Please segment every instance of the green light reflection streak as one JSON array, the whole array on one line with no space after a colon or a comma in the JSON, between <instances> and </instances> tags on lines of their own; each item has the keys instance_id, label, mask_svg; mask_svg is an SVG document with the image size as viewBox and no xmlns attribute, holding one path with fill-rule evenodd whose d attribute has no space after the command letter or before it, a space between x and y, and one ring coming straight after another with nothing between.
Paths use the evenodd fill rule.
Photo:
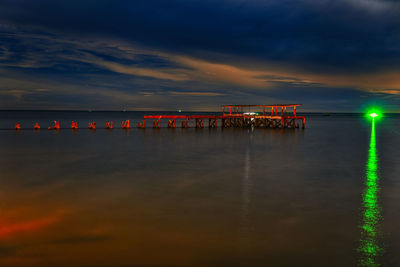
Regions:
<instances>
[{"instance_id":1,"label":"green light reflection streak","mask_svg":"<svg viewBox=\"0 0 400 267\"><path fill-rule=\"evenodd\" d=\"M363 266L381 266L378 262L378 258L383 251L383 248L378 243L378 233L377 228L381 218L380 207L378 201L378 193L379 189L378 184L378 158L376 149L375 126L375 121L373 117L372 123L368 159L366 169L366 174L365 191L363 197L363 216L361 238L361 243L359 249L361 254L360 265Z\"/></svg>"}]
</instances>

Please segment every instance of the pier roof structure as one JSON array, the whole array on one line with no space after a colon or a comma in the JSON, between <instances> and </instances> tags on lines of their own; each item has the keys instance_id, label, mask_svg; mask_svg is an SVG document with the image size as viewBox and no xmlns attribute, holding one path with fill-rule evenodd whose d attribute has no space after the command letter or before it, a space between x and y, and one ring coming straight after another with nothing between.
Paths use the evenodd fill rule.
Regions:
<instances>
[{"instance_id":1,"label":"pier roof structure","mask_svg":"<svg viewBox=\"0 0 400 267\"><path fill-rule=\"evenodd\" d=\"M303 105L301 104L276 104L272 105L248 104L246 105L222 105L222 111L223 115L235 115L235 116L243 114L244 111L248 114L252 113L252 110L254 114L255 109L258 109L261 114L261 111L263 116L267 115L268 110L267 112L266 108L270 110L271 116L278 116L278 109L281 116L287 116L287 112L288 112L292 111L294 116L296 116L296 109L297 107ZM229 109L229 114L228 112Z\"/></svg>"},{"instance_id":2,"label":"pier roof structure","mask_svg":"<svg viewBox=\"0 0 400 267\"><path fill-rule=\"evenodd\" d=\"M301 104L283 104L265 105L249 104L245 105L247 104L243 105L222 105L222 107L227 108L232 107L230 108L239 107L295 107L303 105Z\"/></svg>"}]
</instances>

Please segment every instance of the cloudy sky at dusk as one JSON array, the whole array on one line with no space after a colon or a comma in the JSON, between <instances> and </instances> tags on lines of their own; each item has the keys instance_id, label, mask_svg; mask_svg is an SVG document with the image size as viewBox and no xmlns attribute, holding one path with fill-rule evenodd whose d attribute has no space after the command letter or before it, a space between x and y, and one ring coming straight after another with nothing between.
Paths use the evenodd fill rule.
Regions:
<instances>
[{"instance_id":1,"label":"cloudy sky at dusk","mask_svg":"<svg viewBox=\"0 0 400 267\"><path fill-rule=\"evenodd\" d=\"M43 0L0 0L0 109L20 109L171 110L218 110L221 104L254 104L303 103L306 111L359 111L364 105L375 104L384 105L387 111L400 112L400 2L393 0L268 0L200 0L157 0L135 1L105 0L73 0L65 1Z\"/></svg>"}]
</instances>

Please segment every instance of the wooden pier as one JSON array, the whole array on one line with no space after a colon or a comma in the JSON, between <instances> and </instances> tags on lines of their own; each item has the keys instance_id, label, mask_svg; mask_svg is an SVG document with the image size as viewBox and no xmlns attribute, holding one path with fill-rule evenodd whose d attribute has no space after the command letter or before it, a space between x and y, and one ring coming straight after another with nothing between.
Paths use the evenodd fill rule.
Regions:
<instances>
[{"instance_id":1,"label":"wooden pier","mask_svg":"<svg viewBox=\"0 0 400 267\"><path fill-rule=\"evenodd\" d=\"M181 121L181 128L189 128L191 124L190 122L194 121L194 128L204 128L205 122L208 122L208 128L215 128L219 125L223 128L230 128L234 127L247 128L251 127L258 128L299 128L301 122L301 127L305 129L305 116L297 116L296 108L302 104L283 104L281 105L226 105L222 106L222 115L154 115L144 116L143 120L144 121L138 124L138 128L146 128L146 120L152 120L152 128L161 128L161 119L167 119L167 128L176 128L177 121Z\"/></svg>"},{"instance_id":2,"label":"wooden pier","mask_svg":"<svg viewBox=\"0 0 400 267\"><path fill-rule=\"evenodd\" d=\"M305 129L305 116L297 116L296 108L302 104L283 104L279 105L226 105L222 106L222 115L149 115L143 117L143 121L138 124L138 128L146 129L146 120L152 120L152 128L161 128L161 119L167 119L167 128L176 128L180 124L182 128L191 128L189 127L202 128L206 127L215 128L219 126L223 128L282 128L299 128L301 122L301 127ZM60 131L60 121L54 121L54 124L47 129ZM122 121L122 129L130 130L130 120ZM112 121L106 121L105 129L111 130L115 128ZM78 130L78 122L72 120L71 125L71 130ZM88 129L92 130L96 130L96 122L92 121L89 124ZM21 122L15 123L15 130L21 131ZM40 130L40 126L37 121L34 126L34 130Z\"/></svg>"}]
</instances>

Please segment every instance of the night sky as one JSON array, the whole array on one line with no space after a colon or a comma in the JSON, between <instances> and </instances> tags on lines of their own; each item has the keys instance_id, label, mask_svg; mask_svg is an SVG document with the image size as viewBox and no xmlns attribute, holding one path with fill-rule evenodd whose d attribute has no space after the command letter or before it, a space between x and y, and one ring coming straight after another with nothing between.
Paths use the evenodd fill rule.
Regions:
<instances>
[{"instance_id":1,"label":"night sky","mask_svg":"<svg viewBox=\"0 0 400 267\"><path fill-rule=\"evenodd\" d=\"M381 105L389 112L400 112L400 2L393 0L250 0L246 1L234 0L154 0L136 1L70 0L66 1L44 0L0 0L0 109L127 110L182 110L208 111L219 110L221 104L261 104L304 103L303 111L358 112L368 105Z\"/></svg>"}]
</instances>

